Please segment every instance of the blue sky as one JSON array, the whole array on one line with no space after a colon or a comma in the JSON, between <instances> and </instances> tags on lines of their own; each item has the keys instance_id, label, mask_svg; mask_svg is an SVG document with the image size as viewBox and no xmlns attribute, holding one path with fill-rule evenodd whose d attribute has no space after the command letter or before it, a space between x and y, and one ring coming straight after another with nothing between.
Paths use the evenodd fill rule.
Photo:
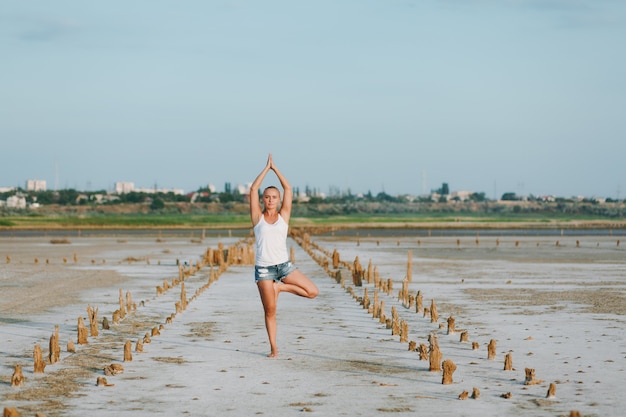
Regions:
<instances>
[{"instance_id":1,"label":"blue sky","mask_svg":"<svg viewBox=\"0 0 626 417\"><path fill-rule=\"evenodd\" d=\"M263 167L269 152L295 188L311 187L327 193L331 188L359 193L421 194L448 182L450 189L483 192L490 198L509 192L539 195L620 197L626 196L626 2L619 0L450 0L416 1L375 0L257 1L31 1L3 0L0 9L0 186L23 186L28 179L46 179L48 188L111 189L116 181L129 181L140 187L176 187L190 191L210 183L222 190L226 181L234 185L251 182Z\"/></svg>"}]
</instances>

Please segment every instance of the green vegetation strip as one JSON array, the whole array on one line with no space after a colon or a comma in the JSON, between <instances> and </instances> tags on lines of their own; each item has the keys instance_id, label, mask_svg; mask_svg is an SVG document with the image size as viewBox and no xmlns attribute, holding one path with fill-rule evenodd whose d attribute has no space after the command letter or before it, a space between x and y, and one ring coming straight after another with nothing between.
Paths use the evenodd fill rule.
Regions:
<instances>
[{"instance_id":1,"label":"green vegetation strip","mask_svg":"<svg viewBox=\"0 0 626 417\"><path fill-rule=\"evenodd\" d=\"M73 216L69 215L38 217L13 217L0 223L0 227L21 228L134 228L169 227L173 228L222 226L227 225L243 225L249 223L249 216L235 215L206 215L202 216L194 215L159 215L151 214L139 215L135 214L129 215L109 215L99 216Z\"/></svg>"},{"instance_id":2,"label":"green vegetation strip","mask_svg":"<svg viewBox=\"0 0 626 417\"><path fill-rule=\"evenodd\" d=\"M531 214L488 215L473 213L461 213L457 216L433 213L415 214L360 214L333 215L292 216L292 225L296 227L363 227L386 228L411 227L465 228L469 227L490 228L558 228L563 227L626 228L626 222L591 216L561 215L544 216ZM0 229L40 229L89 228L96 229L123 228L127 229L154 228L208 228L250 228L250 220L247 214L216 213L198 214L160 214L156 213L140 214L64 214L10 216L0 219Z\"/></svg>"}]
</instances>

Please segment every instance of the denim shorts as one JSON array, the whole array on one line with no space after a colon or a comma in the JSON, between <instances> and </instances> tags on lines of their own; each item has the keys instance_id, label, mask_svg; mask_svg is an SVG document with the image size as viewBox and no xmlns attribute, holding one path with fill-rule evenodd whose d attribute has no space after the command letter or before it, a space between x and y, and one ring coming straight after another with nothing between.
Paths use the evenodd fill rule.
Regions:
<instances>
[{"instance_id":1,"label":"denim shorts","mask_svg":"<svg viewBox=\"0 0 626 417\"><path fill-rule=\"evenodd\" d=\"M292 262L288 261L277 265L267 266L255 266L255 282L266 280L280 281L285 278L291 273L297 269L297 268Z\"/></svg>"}]
</instances>

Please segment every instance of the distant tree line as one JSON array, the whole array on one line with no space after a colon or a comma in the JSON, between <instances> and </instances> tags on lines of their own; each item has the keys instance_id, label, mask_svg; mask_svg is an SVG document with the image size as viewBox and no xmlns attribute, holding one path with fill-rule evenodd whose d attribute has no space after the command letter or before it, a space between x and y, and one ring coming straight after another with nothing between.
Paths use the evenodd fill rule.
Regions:
<instances>
[{"instance_id":1,"label":"distant tree line","mask_svg":"<svg viewBox=\"0 0 626 417\"><path fill-rule=\"evenodd\" d=\"M513 193L503 193L501 200L508 204L501 204L487 198L484 192L471 193L464 202L457 198L449 198L449 188L445 182L440 189L434 190L435 195L448 197L435 200L430 196L417 197L405 195L392 196L384 192L374 194L370 191L362 195L332 189L329 196L322 197L318 191L307 187L304 194L306 198L302 200L294 199L294 213L298 216L372 214L386 215L435 212L445 214L473 213L496 214L524 214L585 215L615 218L626 218L626 201L606 199L603 204L595 199L585 199L579 200L560 198L549 201L531 196L522 198ZM29 205L36 203L43 206L101 206L127 204L147 205L152 211L172 211L180 210L180 204L192 205L197 203L220 206L231 209L247 203L247 196L227 185L224 192L213 192L204 187L186 195L159 192L155 193L135 192L112 194L105 191L80 191L73 189L67 189L48 191L27 191L19 188L10 192L0 193L0 201L17 194L24 197ZM299 196L301 192L295 187L294 195ZM3 212L7 212L8 208L4 207ZM214 209L219 212L219 206Z\"/></svg>"}]
</instances>

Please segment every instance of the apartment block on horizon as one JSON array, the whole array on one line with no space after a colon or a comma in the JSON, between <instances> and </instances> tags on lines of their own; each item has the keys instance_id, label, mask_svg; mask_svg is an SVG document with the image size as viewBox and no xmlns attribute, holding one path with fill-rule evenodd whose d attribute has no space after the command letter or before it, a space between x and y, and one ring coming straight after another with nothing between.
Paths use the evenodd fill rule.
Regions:
<instances>
[{"instance_id":1,"label":"apartment block on horizon","mask_svg":"<svg viewBox=\"0 0 626 417\"><path fill-rule=\"evenodd\" d=\"M135 187L133 182L116 182L115 185L115 192L118 194L128 193L134 191Z\"/></svg>"},{"instance_id":2,"label":"apartment block on horizon","mask_svg":"<svg viewBox=\"0 0 626 417\"><path fill-rule=\"evenodd\" d=\"M26 190L29 191L46 191L47 187L46 181L44 180L27 180L26 183Z\"/></svg>"},{"instance_id":3,"label":"apartment block on horizon","mask_svg":"<svg viewBox=\"0 0 626 417\"><path fill-rule=\"evenodd\" d=\"M12 208L26 208L26 200L24 196L19 195L15 195L7 198L6 202L6 206Z\"/></svg>"}]
</instances>

